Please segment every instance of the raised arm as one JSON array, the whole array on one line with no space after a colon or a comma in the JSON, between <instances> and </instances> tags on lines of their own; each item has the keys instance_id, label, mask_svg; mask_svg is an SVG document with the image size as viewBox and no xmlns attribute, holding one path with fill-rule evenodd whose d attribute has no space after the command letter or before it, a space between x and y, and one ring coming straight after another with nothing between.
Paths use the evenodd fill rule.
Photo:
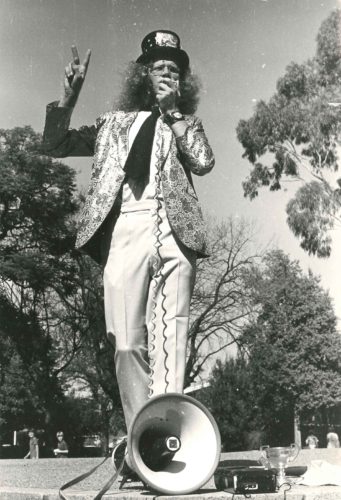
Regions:
<instances>
[{"instance_id":1,"label":"raised arm","mask_svg":"<svg viewBox=\"0 0 341 500\"><path fill-rule=\"evenodd\" d=\"M78 156L92 156L94 153L95 142L98 129L96 125L90 126L84 126L77 130L69 128L72 112L80 93L88 68L91 53L89 49L82 63L80 63L78 52L76 46L71 47L73 59L65 68L63 94L59 100L52 103L47 106L46 117L43 139L43 148L45 153L55 157Z\"/></svg>"},{"instance_id":2,"label":"raised arm","mask_svg":"<svg viewBox=\"0 0 341 500\"><path fill-rule=\"evenodd\" d=\"M76 46L72 46L71 49L73 58L71 62L65 67L64 84L64 92L59 102L59 107L69 107L73 108L75 105L79 96L82 87L84 82L91 56L91 52L92 51L88 50L84 59L81 64L79 56Z\"/></svg>"}]
</instances>

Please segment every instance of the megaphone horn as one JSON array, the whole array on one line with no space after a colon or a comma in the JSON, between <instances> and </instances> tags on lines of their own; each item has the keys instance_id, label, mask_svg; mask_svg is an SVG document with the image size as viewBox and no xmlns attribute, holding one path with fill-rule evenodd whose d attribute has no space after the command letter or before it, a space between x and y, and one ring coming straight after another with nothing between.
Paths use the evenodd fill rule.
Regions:
<instances>
[{"instance_id":1,"label":"megaphone horn","mask_svg":"<svg viewBox=\"0 0 341 500\"><path fill-rule=\"evenodd\" d=\"M145 404L135 417L128 435L128 453L134 469L140 478L153 489L162 493L171 494L186 494L197 490L207 482L214 473L219 462L221 442L218 427L210 412L201 403L189 396L176 393L169 393L153 397Z\"/></svg>"}]
</instances>

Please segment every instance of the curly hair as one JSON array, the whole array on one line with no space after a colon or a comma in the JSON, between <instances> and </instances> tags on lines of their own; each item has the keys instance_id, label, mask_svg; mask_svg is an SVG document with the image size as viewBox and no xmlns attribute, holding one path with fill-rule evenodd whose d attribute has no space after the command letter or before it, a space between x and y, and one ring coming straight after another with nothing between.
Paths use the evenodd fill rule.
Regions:
<instances>
[{"instance_id":1,"label":"curly hair","mask_svg":"<svg viewBox=\"0 0 341 500\"><path fill-rule=\"evenodd\" d=\"M132 111L149 110L154 103L155 100L151 81L148 75L149 66L134 62L130 62L123 76L122 89L114 105L115 110L127 111ZM180 74L179 86L180 94L178 105L180 111L185 114L192 114L196 111L199 101L199 93L201 88L201 84L198 77L192 73L190 69Z\"/></svg>"}]
</instances>

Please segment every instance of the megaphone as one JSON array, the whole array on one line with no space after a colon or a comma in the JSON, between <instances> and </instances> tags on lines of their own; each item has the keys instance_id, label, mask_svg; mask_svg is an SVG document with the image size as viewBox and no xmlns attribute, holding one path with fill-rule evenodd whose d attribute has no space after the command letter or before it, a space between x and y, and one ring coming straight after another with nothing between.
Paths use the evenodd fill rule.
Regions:
<instances>
[{"instance_id":1,"label":"megaphone","mask_svg":"<svg viewBox=\"0 0 341 500\"><path fill-rule=\"evenodd\" d=\"M221 444L220 434L216 422L208 410L201 403L189 396L176 393L168 393L151 398L142 408L135 417L128 435L128 453L134 469L143 482L147 484L150 488L159 492L172 495L190 493L197 490L207 482L213 475L219 463Z\"/></svg>"}]
</instances>

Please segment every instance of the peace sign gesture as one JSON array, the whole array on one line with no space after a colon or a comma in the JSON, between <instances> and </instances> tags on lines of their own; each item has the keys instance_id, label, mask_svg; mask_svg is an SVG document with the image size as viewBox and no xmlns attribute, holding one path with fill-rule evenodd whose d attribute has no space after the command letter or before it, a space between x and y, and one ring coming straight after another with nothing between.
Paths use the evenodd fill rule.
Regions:
<instances>
[{"instance_id":1,"label":"peace sign gesture","mask_svg":"<svg viewBox=\"0 0 341 500\"><path fill-rule=\"evenodd\" d=\"M80 60L76 46L71 47L73 59L65 68L64 85L64 95L61 99L59 105L62 106L73 107L76 103L86 76L91 54L90 50L87 51L84 59L82 63L80 63Z\"/></svg>"}]
</instances>

